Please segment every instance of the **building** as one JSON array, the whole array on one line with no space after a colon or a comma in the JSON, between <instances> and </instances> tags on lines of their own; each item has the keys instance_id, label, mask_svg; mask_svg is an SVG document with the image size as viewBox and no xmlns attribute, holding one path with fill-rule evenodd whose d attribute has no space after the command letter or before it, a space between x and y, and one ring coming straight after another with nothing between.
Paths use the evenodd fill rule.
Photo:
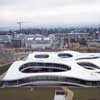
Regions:
<instances>
[{"instance_id":1,"label":"building","mask_svg":"<svg viewBox=\"0 0 100 100\"><path fill-rule=\"evenodd\" d=\"M13 87L32 86L53 86L69 86L88 87L100 87L100 53L81 53L73 51L60 51L58 52L35 52L31 54L26 58L26 60L15 61L10 67L0 82L0 86L3 87Z\"/></svg>"},{"instance_id":2,"label":"building","mask_svg":"<svg viewBox=\"0 0 100 100\"><path fill-rule=\"evenodd\" d=\"M17 48L24 48L25 46L25 42L24 42L26 35L24 34L19 33L21 34L16 34L16 32L13 36L12 43L12 47Z\"/></svg>"},{"instance_id":3,"label":"building","mask_svg":"<svg viewBox=\"0 0 100 100\"><path fill-rule=\"evenodd\" d=\"M21 48L22 46L21 40L19 38L18 40L16 39L14 40L12 40L12 47L17 48Z\"/></svg>"},{"instance_id":4,"label":"building","mask_svg":"<svg viewBox=\"0 0 100 100\"><path fill-rule=\"evenodd\" d=\"M57 33L53 34L55 35L55 44L54 42L55 48L59 48L60 49L64 48L65 45L67 41L68 35L67 37L67 33Z\"/></svg>"},{"instance_id":5,"label":"building","mask_svg":"<svg viewBox=\"0 0 100 100\"><path fill-rule=\"evenodd\" d=\"M25 47L28 48L41 48L41 44L43 44L40 42L43 42L43 37L41 35L37 34L38 35L27 35L25 38Z\"/></svg>"},{"instance_id":6,"label":"building","mask_svg":"<svg viewBox=\"0 0 100 100\"><path fill-rule=\"evenodd\" d=\"M11 45L12 35L0 35L0 48L7 48L11 47Z\"/></svg>"},{"instance_id":7,"label":"building","mask_svg":"<svg viewBox=\"0 0 100 100\"><path fill-rule=\"evenodd\" d=\"M71 32L73 33L68 33L68 37L70 42L75 42L79 41L83 39L86 39L86 41L89 37L89 33L75 33Z\"/></svg>"},{"instance_id":8,"label":"building","mask_svg":"<svg viewBox=\"0 0 100 100\"><path fill-rule=\"evenodd\" d=\"M34 34L36 35L30 34L29 35L23 34L16 34L13 39L13 46L16 47L22 48L20 47L24 48L39 49L54 48L56 47L52 47L55 45L53 45L55 42L54 43L55 37L53 34L51 34L47 36L46 36L39 34Z\"/></svg>"},{"instance_id":9,"label":"building","mask_svg":"<svg viewBox=\"0 0 100 100\"><path fill-rule=\"evenodd\" d=\"M46 36L38 34L34 35L28 35L26 36L24 41L25 43L25 47L28 48L37 49L41 49L52 48L52 46L54 42L53 41L54 37L52 35Z\"/></svg>"}]
</instances>

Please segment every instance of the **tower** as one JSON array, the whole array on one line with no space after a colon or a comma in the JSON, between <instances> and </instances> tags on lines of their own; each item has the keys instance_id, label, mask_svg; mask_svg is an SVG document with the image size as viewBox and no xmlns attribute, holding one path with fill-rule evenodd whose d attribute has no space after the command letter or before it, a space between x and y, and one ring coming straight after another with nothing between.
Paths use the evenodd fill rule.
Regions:
<instances>
[{"instance_id":1,"label":"tower","mask_svg":"<svg viewBox=\"0 0 100 100\"><path fill-rule=\"evenodd\" d=\"M19 25L20 34L22 31L22 24L24 23L20 21L16 23Z\"/></svg>"}]
</instances>

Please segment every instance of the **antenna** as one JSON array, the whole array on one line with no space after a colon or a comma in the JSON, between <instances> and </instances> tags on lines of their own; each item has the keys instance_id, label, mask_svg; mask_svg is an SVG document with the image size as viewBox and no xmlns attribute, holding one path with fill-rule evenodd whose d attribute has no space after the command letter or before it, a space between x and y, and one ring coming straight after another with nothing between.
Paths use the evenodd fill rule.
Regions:
<instances>
[{"instance_id":1,"label":"antenna","mask_svg":"<svg viewBox=\"0 0 100 100\"><path fill-rule=\"evenodd\" d=\"M19 25L20 34L22 31L22 24L25 22L20 22L22 21L16 23Z\"/></svg>"},{"instance_id":2,"label":"antenna","mask_svg":"<svg viewBox=\"0 0 100 100\"><path fill-rule=\"evenodd\" d=\"M25 22L21 21L17 21L17 23L19 26L20 34L22 31L22 24L25 23L31 23L28 21L23 21Z\"/></svg>"}]
</instances>

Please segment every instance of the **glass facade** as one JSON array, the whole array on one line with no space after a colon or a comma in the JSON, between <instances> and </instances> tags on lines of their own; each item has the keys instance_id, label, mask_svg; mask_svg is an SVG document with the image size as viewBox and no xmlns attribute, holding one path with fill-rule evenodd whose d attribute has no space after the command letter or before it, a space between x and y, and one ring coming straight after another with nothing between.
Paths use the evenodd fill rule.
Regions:
<instances>
[{"instance_id":1,"label":"glass facade","mask_svg":"<svg viewBox=\"0 0 100 100\"><path fill-rule=\"evenodd\" d=\"M17 80L11 81L4 81L0 82L0 86L3 87L13 87L26 86L27 84L27 87L29 83L29 86L36 82L40 82L39 83L40 86L42 81L43 84L41 85L45 84L43 85L47 85L51 82L55 83L53 84L58 84L64 86L62 85L66 85L67 87L67 85L80 86L85 86L83 87L88 86L100 87L100 81L87 81L79 79L71 78L67 77L53 76L48 76L50 75L45 76L41 75L42 76L29 77ZM34 84L37 85L39 84ZM51 85L53 85L52 83ZM48 83L45 83L46 82Z\"/></svg>"}]
</instances>

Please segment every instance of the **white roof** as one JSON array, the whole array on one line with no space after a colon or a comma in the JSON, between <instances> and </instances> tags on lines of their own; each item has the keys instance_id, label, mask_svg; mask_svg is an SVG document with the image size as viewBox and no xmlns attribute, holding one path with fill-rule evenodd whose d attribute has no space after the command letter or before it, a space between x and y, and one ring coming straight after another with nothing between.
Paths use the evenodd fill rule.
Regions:
<instances>
[{"instance_id":1,"label":"white roof","mask_svg":"<svg viewBox=\"0 0 100 100\"><path fill-rule=\"evenodd\" d=\"M100 61L99 63L100 58L96 59L92 59L76 60L76 59L80 58L95 56L93 57L98 56L100 56L100 53L81 53L73 51L61 51L59 52L35 52L31 54L29 54L29 55L25 61L17 61L13 63L7 72L7 73L3 79L4 80L15 80L24 78L29 77L41 75L45 75L43 76L47 75L56 76L54 75L59 76L63 76L68 77L81 79L86 80L98 81L99 80L100 82L100 73L96 73L99 72L100 72L100 69L92 70L85 69L83 66L80 66L76 63L78 62L82 62L82 61L86 62L84 61L90 62L98 66L99 68L100 66ZM46 72L42 73L24 73L20 71L19 70L20 67L24 64L28 63L31 62L35 62L50 63L55 63L67 65L71 67L71 70L68 70L67 72L67 70L63 72L48 72L44 73ZM57 55L62 53L67 53L72 55L72 57L66 58L62 58ZM47 58L35 58L35 55L39 55L40 53L41 55L46 54L50 56Z\"/></svg>"}]
</instances>

